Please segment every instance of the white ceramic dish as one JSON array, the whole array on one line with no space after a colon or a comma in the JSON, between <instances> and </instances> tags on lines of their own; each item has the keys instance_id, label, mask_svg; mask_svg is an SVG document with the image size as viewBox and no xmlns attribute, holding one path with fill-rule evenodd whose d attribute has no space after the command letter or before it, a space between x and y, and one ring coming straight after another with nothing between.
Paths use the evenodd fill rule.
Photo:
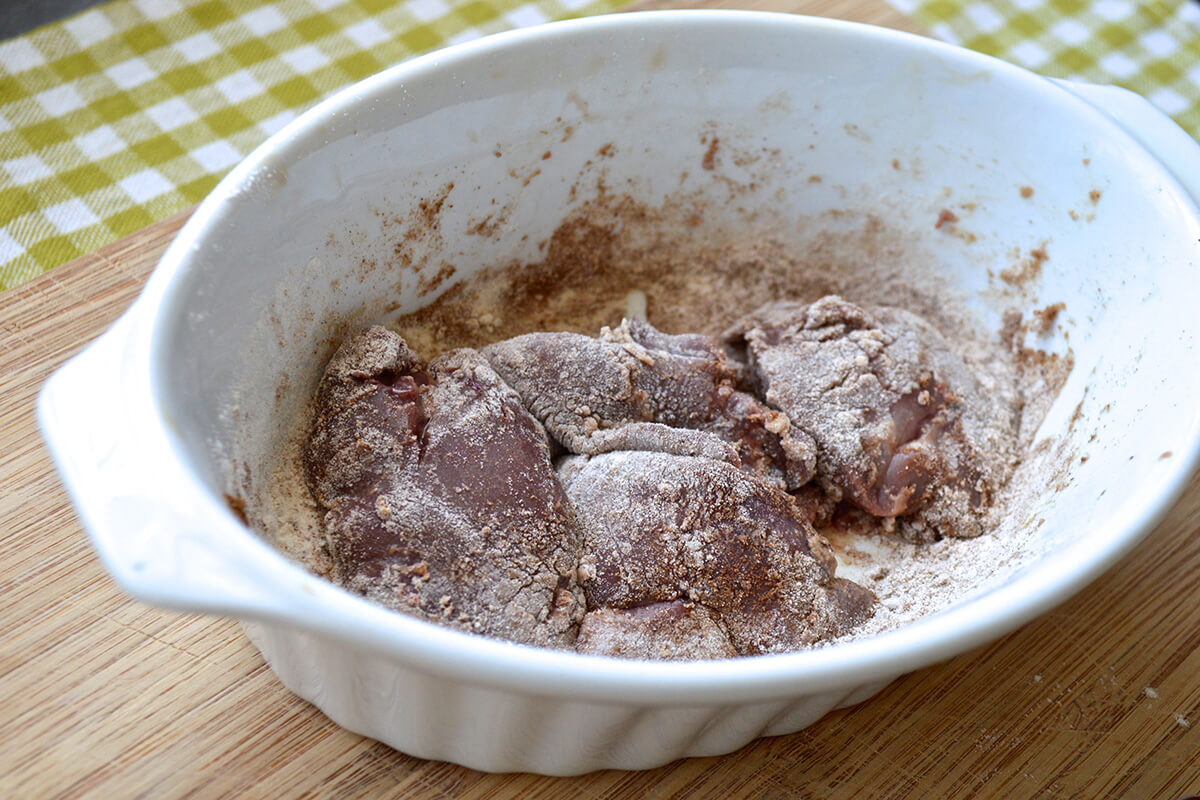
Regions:
<instances>
[{"instance_id":1,"label":"white ceramic dish","mask_svg":"<svg viewBox=\"0 0 1200 800\"><path fill-rule=\"evenodd\" d=\"M340 724L412 754L492 770L569 774L602 768L645 768L684 756L726 753L754 738L799 730L834 708L863 701L900 674L944 659L1003 634L1076 592L1128 550L1170 508L1196 464L1200 434L1197 340L1200 147L1145 101L1121 90L1047 81L996 60L895 31L819 19L736 12L665 12L586 19L500 35L413 60L340 92L270 139L221 183L182 230L133 307L103 336L51 377L40 398L40 419L57 465L104 564L124 589L151 604L237 617L283 682ZM603 143L615 144L608 180L654 203L681 183L703 193L716 183L700 169L703 130L818 165L823 181L743 192L738 203L801 215L849 205L915 216L929 233L948 187L978 204L970 223L979 241L939 240L946 280L965 292L984 321L996 320L979 254L1053 239L1054 269L1047 269L1032 301L1065 301L1077 367L1043 425L1042 435L1061 433L1081 397L1084 427L1104 424L1105 438L1062 490L1041 500L1043 556L988 591L936 616L876 638L809 652L707 663L636 663L532 649L460 634L380 609L304 572L242 526L221 499L242 477L228 475L230 461L253 469L273 446L273 417L302 403L322 368L312 357L335 321L360 322L383 316L391 299L407 310L422 305L411 271L361 267L395 245L377 211L410 206L454 180L438 233L409 255L453 261L462 279L481 266L527 257L575 203L569 184ZM508 226L495 238L465 235L494 197L511 206ZM1070 218L1093 188L1104 191L1090 221ZM294 370L285 386L270 369L255 379L252 358ZM1020 184L1037 186L1032 200L1019 197ZM921 168L897 172L893 158Z\"/></svg>"}]
</instances>

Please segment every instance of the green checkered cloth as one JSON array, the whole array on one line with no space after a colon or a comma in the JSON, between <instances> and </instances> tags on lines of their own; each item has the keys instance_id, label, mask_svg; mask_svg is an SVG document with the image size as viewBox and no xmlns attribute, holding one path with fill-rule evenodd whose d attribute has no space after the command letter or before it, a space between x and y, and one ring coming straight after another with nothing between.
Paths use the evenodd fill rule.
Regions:
<instances>
[{"instance_id":1,"label":"green checkered cloth","mask_svg":"<svg viewBox=\"0 0 1200 800\"><path fill-rule=\"evenodd\" d=\"M117 0L0 44L0 289L8 288L199 202L234 164L309 106L339 88L421 52L505 29L615 9L625 0L297 0Z\"/></svg>"},{"instance_id":2,"label":"green checkered cloth","mask_svg":"<svg viewBox=\"0 0 1200 800\"><path fill-rule=\"evenodd\" d=\"M314 102L345 85L420 52L508 28L617 9L628 0L242 0L117 0L0 45L0 289L8 288L198 202L240 158ZM1200 9L1189 0L1137 4L1123 0L889 0L941 38L1004 58L1045 74L1123 85L1148 97L1194 135L1200 134Z\"/></svg>"},{"instance_id":3,"label":"green checkered cloth","mask_svg":"<svg viewBox=\"0 0 1200 800\"><path fill-rule=\"evenodd\" d=\"M1200 138L1200 5L1194 0L1154 0L1150 3L1118 0L888 0L894 6L928 28L938 38L1007 60L1047 76L1119 85L1141 94L1170 116L1194 137Z\"/></svg>"}]
</instances>

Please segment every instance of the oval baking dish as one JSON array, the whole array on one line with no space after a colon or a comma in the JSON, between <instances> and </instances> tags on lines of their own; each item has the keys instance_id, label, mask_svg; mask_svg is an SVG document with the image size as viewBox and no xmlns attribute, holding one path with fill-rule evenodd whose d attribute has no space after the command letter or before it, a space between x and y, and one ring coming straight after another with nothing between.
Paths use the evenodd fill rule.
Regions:
<instances>
[{"instance_id":1,"label":"oval baking dish","mask_svg":"<svg viewBox=\"0 0 1200 800\"><path fill-rule=\"evenodd\" d=\"M237 617L281 681L342 725L409 753L486 770L570 774L602 768L646 768L681 757L727 753L756 737L798 731L832 709L865 700L894 678L1000 636L1078 591L1148 532L1179 495L1200 453L1200 371L1196 371L1200 147L1145 101L1122 90L1050 81L996 60L915 36L850 23L761 13L688 11L627 14L547 25L462 44L400 65L335 94L266 142L222 182L182 229L133 307L103 336L51 377L40 398L39 417L58 468L105 565L125 590L151 604ZM419 308L484 267L531 260L565 215L612 186L653 206L683 188L725 210L724 226L767 216L786 225L840 208L872 213L930 243L930 260L984 324L997 329L1004 304L986 274L1011 249L1050 243L1053 259L1024 300L1063 304L1076 367L1038 434L1062 439L1100 430L1099 440L1038 499L1037 557L947 610L883 635L805 652L700 663L648 663L579 656L469 636L382 609L306 572L241 523L223 495L251 493L281 435L279 421L296 412L313 392L333 337L362 324ZM429 198L442 198L436 229L399 247L393 220ZM762 175L734 157L705 162L706 141L768 152L777 167ZM951 196L972 208L969 237L950 237L932 224ZM500 208L507 210L495 235L473 235L470 228ZM581 181L604 151L603 181Z\"/></svg>"}]
</instances>

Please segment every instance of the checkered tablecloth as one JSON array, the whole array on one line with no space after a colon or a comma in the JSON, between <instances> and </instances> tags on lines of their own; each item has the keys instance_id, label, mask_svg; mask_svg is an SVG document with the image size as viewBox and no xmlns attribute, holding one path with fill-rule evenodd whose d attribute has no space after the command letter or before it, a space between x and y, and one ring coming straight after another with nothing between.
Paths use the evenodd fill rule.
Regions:
<instances>
[{"instance_id":1,"label":"checkered tablecloth","mask_svg":"<svg viewBox=\"0 0 1200 800\"><path fill-rule=\"evenodd\" d=\"M0 45L0 289L8 288L198 202L240 158L314 102L345 85L417 53L503 29L616 9L627 0L117 0ZM1149 98L1195 135L1200 134L1200 7L1192 0L1158 0L1148 3L1107 0L889 0L941 38L1005 58L1045 74L1125 85Z\"/></svg>"},{"instance_id":2,"label":"checkered tablecloth","mask_svg":"<svg viewBox=\"0 0 1200 800\"><path fill-rule=\"evenodd\" d=\"M1195 136L1200 139L1200 4L1193 0L1154 0L1150 3L1120 0L888 0L893 5L914 18L944 40L999 57L1048 76L1120 85L1142 94Z\"/></svg>"},{"instance_id":3,"label":"checkered tablecloth","mask_svg":"<svg viewBox=\"0 0 1200 800\"><path fill-rule=\"evenodd\" d=\"M116 0L0 45L0 289L10 287L200 201L235 163L310 105L339 88L418 53L501 30L617 8L621 0L278 0Z\"/></svg>"}]
</instances>

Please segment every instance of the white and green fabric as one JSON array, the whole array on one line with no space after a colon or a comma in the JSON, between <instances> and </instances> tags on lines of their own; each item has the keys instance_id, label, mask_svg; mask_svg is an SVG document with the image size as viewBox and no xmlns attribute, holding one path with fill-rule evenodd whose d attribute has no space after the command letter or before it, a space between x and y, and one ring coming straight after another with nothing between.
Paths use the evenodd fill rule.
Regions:
<instances>
[{"instance_id":1,"label":"white and green fabric","mask_svg":"<svg viewBox=\"0 0 1200 800\"><path fill-rule=\"evenodd\" d=\"M1050 77L1081 79L1097 83L1121 85L1146 97L1196 137L1200 138L1200 5L1194 0L1153 0L1147 3L1122 0L888 0L893 6L913 17L939 38L1007 60Z\"/></svg>"},{"instance_id":2,"label":"white and green fabric","mask_svg":"<svg viewBox=\"0 0 1200 800\"><path fill-rule=\"evenodd\" d=\"M504 29L610 10L623 0L317 0L118 0L0 44L0 290L17 284L200 201L241 157L316 101L343 86L418 53Z\"/></svg>"},{"instance_id":3,"label":"white and green fabric","mask_svg":"<svg viewBox=\"0 0 1200 800\"><path fill-rule=\"evenodd\" d=\"M151 0L115 0L74 17L0 44L0 290L17 284L198 202L240 158L312 103L343 86L415 54L499 30L621 8L628 0ZM1148 97L1194 135L1200 134L1200 7L1192 0L1094 0L889 0L941 38L1000 57L1045 74L1123 85Z\"/></svg>"}]
</instances>

